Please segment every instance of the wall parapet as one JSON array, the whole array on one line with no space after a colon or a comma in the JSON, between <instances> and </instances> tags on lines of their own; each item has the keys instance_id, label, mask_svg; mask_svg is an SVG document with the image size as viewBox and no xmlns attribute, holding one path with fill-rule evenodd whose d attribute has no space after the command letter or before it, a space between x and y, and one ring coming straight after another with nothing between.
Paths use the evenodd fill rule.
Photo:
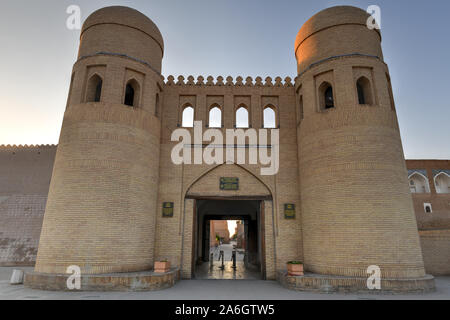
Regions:
<instances>
[{"instance_id":1,"label":"wall parapet","mask_svg":"<svg viewBox=\"0 0 450 320\"><path fill-rule=\"evenodd\" d=\"M34 149L51 148L55 148L58 146L54 144L36 145L6 145L2 144L1 146L0 144L0 150L9 149Z\"/></svg>"},{"instance_id":2,"label":"wall parapet","mask_svg":"<svg viewBox=\"0 0 450 320\"><path fill-rule=\"evenodd\" d=\"M232 86L255 87L294 87L291 77L287 77L283 80L280 76L273 79L270 77L266 77L264 81L263 81L262 77L257 77L254 79L251 77L246 77L244 81L244 77L238 76L235 80L233 77L229 76L225 78L219 75L216 79L210 75L206 79L202 76L198 76L196 80L193 76L188 76L187 79L182 75L178 76L176 81L174 76L169 75L165 81L165 85L170 86Z\"/></svg>"}]
</instances>

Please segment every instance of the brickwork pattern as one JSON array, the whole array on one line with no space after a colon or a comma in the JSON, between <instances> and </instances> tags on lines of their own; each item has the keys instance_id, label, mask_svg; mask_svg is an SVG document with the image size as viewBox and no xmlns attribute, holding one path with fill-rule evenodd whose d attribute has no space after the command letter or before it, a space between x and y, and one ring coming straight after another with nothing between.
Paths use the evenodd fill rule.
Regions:
<instances>
[{"instance_id":1,"label":"brickwork pattern","mask_svg":"<svg viewBox=\"0 0 450 320\"><path fill-rule=\"evenodd\" d=\"M0 153L0 266L14 266L21 265L30 266L35 264L38 245L52 171L57 146L0 146Z\"/></svg>"},{"instance_id":2,"label":"brickwork pattern","mask_svg":"<svg viewBox=\"0 0 450 320\"><path fill-rule=\"evenodd\" d=\"M299 75L293 84L291 78L263 78L199 77L168 77L165 83L160 73L164 47L162 37L155 24L137 11L120 6L99 10L88 18L83 28L78 61L74 65L71 86L49 193L36 265L37 273L64 273L68 265L79 265L85 274L138 271L152 269L154 260L167 259L180 270L183 278L191 278L193 252L195 197L264 197L265 270L268 279L275 279L277 272L286 268L286 261L303 260L307 271L323 274L365 278L368 265L380 265L384 278L409 280L424 278L424 266L412 199L408 189L406 168L389 80L389 71L383 60L379 33L363 26L367 15L362 9L339 7L325 10L309 20L299 33L296 46ZM171 150L178 143L170 141L172 132L181 126L181 114L186 105L194 107L194 119L202 122L203 130L207 129L210 108L217 105L222 111L223 132L236 126L235 110L243 105L248 110L250 128L262 129L264 109L269 105L276 110L276 123L280 130L280 170L275 176L261 176L259 165L174 165L171 159ZM38 179L36 184L44 187L38 192L21 193L22 185L10 194L0 194L0 207L15 207L12 203L23 201L42 205L47 186ZM444 242L435 238L422 240L427 263L439 270L442 263L432 249L447 250ZM333 85L336 109L320 112L318 90L324 80ZM374 105L359 105L355 80L362 75L369 79ZM123 105L126 85L132 78L139 84L137 105L130 107ZM94 74L103 80L100 102L88 102L89 81ZM219 189L219 177L239 177L241 186L239 191L223 191ZM284 218L284 204L296 204L296 217L292 220ZM174 202L174 217L162 217L163 202ZM20 201L22 193L29 198Z\"/></svg>"},{"instance_id":3,"label":"brickwork pattern","mask_svg":"<svg viewBox=\"0 0 450 320\"><path fill-rule=\"evenodd\" d=\"M299 43L297 58L300 74L295 86L303 100L304 116L299 129L299 162L302 208L302 219L304 262L306 271L321 274L344 276L365 277L368 266L377 265L381 268L383 277L395 279L423 277L425 273L418 233L410 194L408 189L406 169L396 115L389 96L388 69L381 59L381 50L379 33L360 26L361 15L367 16L364 11L343 7L336 7L324 11L315 16L303 27L307 29L325 22L328 16L341 16L342 12L349 15L344 20L353 24L335 26L330 24L328 29L319 30L315 33L302 29L298 35L308 34L307 40ZM376 96L374 105L359 105L355 81L355 67L371 70L367 75ZM335 108L321 111L318 90L323 80L333 85ZM337 56L356 53L367 54L379 53L378 57L348 56ZM306 68L309 64L323 59L323 51L329 57L336 57ZM347 39L338 45L323 39Z\"/></svg>"},{"instance_id":4,"label":"brickwork pattern","mask_svg":"<svg viewBox=\"0 0 450 320\"><path fill-rule=\"evenodd\" d=\"M446 276L450 275L450 230L434 230L420 231L420 236L426 272L435 276Z\"/></svg>"}]
</instances>

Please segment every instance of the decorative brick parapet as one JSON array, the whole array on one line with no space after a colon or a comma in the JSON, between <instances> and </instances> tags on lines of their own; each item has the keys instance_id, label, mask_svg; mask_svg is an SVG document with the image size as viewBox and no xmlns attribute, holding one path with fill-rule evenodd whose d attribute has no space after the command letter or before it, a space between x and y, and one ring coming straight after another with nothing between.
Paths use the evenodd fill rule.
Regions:
<instances>
[{"instance_id":1,"label":"decorative brick parapet","mask_svg":"<svg viewBox=\"0 0 450 320\"><path fill-rule=\"evenodd\" d=\"M51 148L55 148L58 146L53 144L37 145L11 145L7 144L9 145L0 145L0 150L15 149L34 149Z\"/></svg>"},{"instance_id":2,"label":"decorative brick parapet","mask_svg":"<svg viewBox=\"0 0 450 320\"><path fill-rule=\"evenodd\" d=\"M247 77L244 82L243 77L239 76L234 80L233 77L229 76L224 80L224 77L218 76L215 80L213 76L209 76L205 79L203 76L199 76L196 81L193 76L188 76L187 80L185 77L181 75L177 77L177 82L174 77L175 76L169 75L164 83L168 86L235 86L258 87L294 87L292 82L292 78L286 77L283 82L282 77L276 77L274 80L270 77L265 78L264 83L262 77L256 77L254 81L252 77Z\"/></svg>"}]
</instances>

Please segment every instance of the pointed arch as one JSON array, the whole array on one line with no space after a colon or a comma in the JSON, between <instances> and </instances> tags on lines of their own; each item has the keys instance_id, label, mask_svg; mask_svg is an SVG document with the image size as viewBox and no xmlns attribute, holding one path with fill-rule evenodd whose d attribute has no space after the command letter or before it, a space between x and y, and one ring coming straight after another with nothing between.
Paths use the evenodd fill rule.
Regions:
<instances>
[{"instance_id":1,"label":"pointed arch","mask_svg":"<svg viewBox=\"0 0 450 320\"><path fill-rule=\"evenodd\" d=\"M373 105L372 88L371 84L369 79L364 76L362 76L357 80L356 84L358 100L359 105Z\"/></svg>"},{"instance_id":2,"label":"pointed arch","mask_svg":"<svg viewBox=\"0 0 450 320\"><path fill-rule=\"evenodd\" d=\"M277 128L279 127L277 111L274 105L268 104L270 105L266 105L263 109L263 128L272 129Z\"/></svg>"},{"instance_id":3,"label":"pointed arch","mask_svg":"<svg viewBox=\"0 0 450 320\"><path fill-rule=\"evenodd\" d=\"M211 173L222 167L227 166L234 166L238 168L243 170L258 181L267 191L268 194L273 198L274 193L270 186L268 185L255 174L246 168L241 165L233 163L233 164L228 163L224 163L224 164L217 165L204 171L199 175L192 180L191 181L187 186L185 191L183 193L184 197L188 196L193 187L203 178L208 176Z\"/></svg>"},{"instance_id":4,"label":"pointed arch","mask_svg":"<svg viewBox=\"0 0 450 320\"><path fill-rule=\"evenodd\" d=\"M208 116L208 127L211 128L222 128L223 126L223 114L221 106L217 104L214 104L210 106Z\"/></svg>"},{"instance_id":5,"label":"pointed arch","mask_svg":"<svg viewBox=\"0 0 450 320\"><path fill-rule=\"evenodd\" d=\"M133 78L128 81L125 87L124 102L125 105L133 107L139 107L140 99L140 86L139 82L135 79Z\"/></svg>"},{"instance_id":6,"label":"pointed arch","mask_svg":"<svg viewBox=\"0 0 450 320\"><path fill-rule=\"evenodd\" d=\"M324 81L320 86L319 89L319 106L321 111L335 108L335 99L333 87L329 82Z\"/></svg>"},{"instance_id":7,"label":"pointed arch","mask_svg":"<svg viewBox=\"0 0 450 320\"><path fill-rule=\"evenodd\" d=\"M103 79L99 74L95 73L89 79L87 84L86 97L85 101L88 102L100 102L101 100L103 83Z\"/></svg>"},{"instance_id":8,"label":"pointed arch","mask_svg":"<svg viewBox=\"0 0 450 320\"><path fill-rule=\"evenodd\" d=\"M434 181L436 192L436 193L441 194L446 194L450 193L450 175L445 172L440 172L434 177Z\"/></svg>"},{"instance_id":9,"label":"pointed arch","mask_svg":"<svg viewBox=\"0 0 450 320\"><path fill-rule=\"evenodd\" d=\"M194 127L194 121L195 111L191 104L187 104L182 107L181 116L181 126L185 128L190 128Z\"/></svg>"},{"instance_id":10,"label":"pointed arch","mask_svg":"<svg viewBox=\"0 0 450 320\"><path fill-rule=\"evenodd\" d=\"M417 171L409 175L408 179L411 193L430 193L430 188L428 178L421 173Z\"/></svg>"},{"instance_id":11,"label":"pointed arch","mask_svg":"<svg viewBox=\"0 0 450 320\"><path fill-rule=\"evenodd\" d=\"M235 127L238 128L247 129L245 128L250 128L250 114L249 109L245 104L241 104L236 108L235 113Z\"/></svg>"}]
</instances>

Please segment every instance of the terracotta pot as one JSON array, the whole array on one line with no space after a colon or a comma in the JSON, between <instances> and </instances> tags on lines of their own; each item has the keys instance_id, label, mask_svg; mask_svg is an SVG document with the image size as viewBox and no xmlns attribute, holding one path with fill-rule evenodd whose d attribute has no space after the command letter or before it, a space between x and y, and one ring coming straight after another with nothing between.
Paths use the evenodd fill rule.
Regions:
<instances>
[{"instance_id":1,"label":"terracotta pot","mask_svg":"<svg viewBox=\"0 0 450 320\"><path fill-rule=\"evenodd\" d=\"M156 261L154 264L154 272L157 273L166 273L170 271L171 264L169 263L171 262L164 262Z\"/></svg>"},{"instance_id":2,"label":"terracotta pot","mask_svg":"<svg viewBox=\"0 0 450 320\"><path fill-rule=\"evenodd\" d=\"M304 271L303 264L287 264L288 274L290 276L302 276L304 275Z\"/></svg>"}]
</instances>

